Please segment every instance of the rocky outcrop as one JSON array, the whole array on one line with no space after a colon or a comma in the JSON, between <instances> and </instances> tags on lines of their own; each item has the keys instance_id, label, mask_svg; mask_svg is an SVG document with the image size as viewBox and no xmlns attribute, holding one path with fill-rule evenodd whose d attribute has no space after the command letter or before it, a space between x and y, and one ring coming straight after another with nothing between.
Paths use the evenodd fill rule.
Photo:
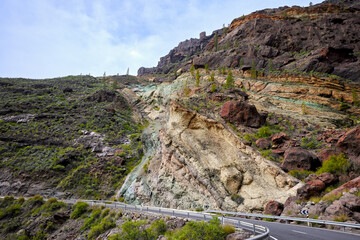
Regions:
<instances>
[{"instance_id":1,"label":"rocky outcrop","mask_svg":"<svg viewBox=\"0 0 360 240\"><path fill-rule=\"evenodd\" d=\"M229 102L225 102L224 106L222 107L220 115L223 118L231 123L236 124L240 124L251 127L258 128L262 126L265 123L266 119L267 113L259 113L254 105L252 105L245 101L227 101Z\"/></svg>"},{"instance_id":2,"label":"rocky outcrop","mask_svg":"<svg viewBox=\"0 0 360 240\"><path fill-rule=\"evenodd\" d=\"M283 143L285 141L290 139L289 136L282 132L278 133L277 133L272 136L271 135L271 140L274 144L278 145Z\"/></svg>"},{"instance_id":3,"label":"rocky outcrop","mask_svg":"<svg viewBox=\"0 0 360 240\"><path fill-rule=\"evenodd\" d=\"M321 161L322 162L329 160L330 156L336 155L340 155L342 153L336 149L335 150L333 149L324 149L320 151L317 155L317 156Z\"/></svg>"},{"instance_id":4,"label":"rocky outcrop","mask_svg":"<svg viewBox=\"0 0 360 240\"><path fill-rule=\"evenodd\" d=\"M258 148L263 149L267 149L271 147L271 144L267 139L261 138L257 140L256 141L255 143Z\"/></svg>"},{"instance_id":5,"label":"rocky outcrop","mask_svg":"<svg viewBox=\"0 0 360 240\"><path fill-rule=\"evenodd\" d=\"M308 182L303 186L297 190L297 196L301 199L308 199L313 196L319 196L321 192L325 189L326 186L324 182L320 180L314 180Z\"/></svg>"},{"instance_id":6,"label":"rocky outcrop","mask_svg":"<svg viewBox=\"0 0 360 240\"><path fill-rule=\"evenodd\" d=\"M215 69L220 66L250 68L253 62L257 69L274 69L302 72L320 72L339 76L359 82L360 77L359 58L357 54L360 49L360 34L357 30L360 26L358 9L352 6L359 6L353 0L349 7L344 5L322 4L306 8L294 7L289 7L259 11L233 20L226 34L219 35L218 46L219 51L215 51L215 46L211 36L198 40L188 40L172 50L167 56L161 58L156 70L167 72L176 61L181 67L190 66L191 62L196 66L201 68L207 64L211 68ZM185 51L192 61L185 61ZM200 54L193 54L195 49L200 50ZM147 72L142 69L139 73ZM206 42L207 46L200 46ZM220 34L222 31L217 30Z\"/></svg>"},{"instance_id":7,"label":"rocky outcrop","mask_svg":"<svg viewBox=\"0 0 360 240\"><path fill-rule=\"evenodd\" d=\"M178 46L173 49L165 56L160 58L157 66L152 68L148 68L142 67L138 70L138 76L140 76L151 73L167 73L174 68L173 64L185 61L187 59L195 54L200 52L204 50L206 46L214 36L214 33L207 37L205 32L202 32L199 39L193 38L184 41L179 43ZM204 68L206 66L204 65L195 67L200 67ZM188 64L187 68L190 69L190 67Z\"/></svg>"},{"instance_id":8,"label":"rocky outcrop","mask_svg":"<svg viewBox=\"0 0 360 240\"><path fill-rule=\"evenodd\" d=\"M169 118L164 128L159 131L159 147L149 161L147 166L147 170L137 176L129 186L123 189L122 194L127 202L140 203L178 208L195 208L207 205L214 209L235 209L243 211L261 211L269 200L276 198L278 202L284 202L290 196L296 194L296 189L303 184L286 174L274 164L266 160L250 147L246 146L234 135L218 122L207 118L184 108L175 102L171 102ZM244 199L240 204L234 201L237 196Z\"/></svg>"},{"instance_id":9,"label":"rocky outcrop","mask_svg":"<svg viewBox=\"0 0 360 240\"><path fill-rule=\"evenodd\" d=\"M308 170L313 171L320 166L321 166L321 163L317 156L309 151L298 147L294 147L289 149L285 151L284 158L284 159L281 165L282 169L287 170L285 171L298 170Z\"/></svg>"},{"instance_id":10,"label":"rocky outcrop","mask_svg":"<svg viewBox=\"0 0 360 240\"><path fill-rule=\"evenodd\" d=\"M284 204L280 203L276 201L269 201L266 206L265 209L264 214L268 214L273 215L280 216L284 208Z\"/></svg>"},{"instance_id":11,"label":"rocky outcrop","mask_svg":"<svg viewBox=\"0 0 360 240\"><path fill-rule=\"evenodd\" d=\"M330 192L325 195L325 196L336 195L341 194L343 191L353 189L351 188L355 188L360 189L360 176L344 184Z\"/></svg>"},{"instance_id":12,"label":"rocky outcrop","mask_svg":"<svg viewBox=\"0 0 360 240\"><path fill-rule=\"evenodd\" d=\"M352 158L359 163L360 163L360 125L359 127L352 129L349 131L343 136L338 140L337 147L343 152L347 154Z\"/></svg>"}]
</instances>

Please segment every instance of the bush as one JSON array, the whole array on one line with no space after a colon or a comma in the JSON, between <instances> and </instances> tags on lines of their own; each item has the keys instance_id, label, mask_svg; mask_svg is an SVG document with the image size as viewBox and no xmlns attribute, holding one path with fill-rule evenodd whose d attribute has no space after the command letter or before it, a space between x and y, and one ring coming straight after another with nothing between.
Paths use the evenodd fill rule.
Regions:
<instances>
[{"instance_id":1,"label":"bush","mask_svg":"<svg viewBox=\"0 0 360 240\"><path fill-rule=\"evenodd\" d=\"M225 88L229 88L228 89L232 88L234 84L234 80L231 70L229 70L228 75L226 79Z\"/></svg>"},{"instance_id":2,"label":"bush","mask_svg":"<svg viewBox=\"0 0 360 240\"><path fill-rule=\"evenodd\" d=\"M301 180L305 179L308 175L315 173L311 171L302 170L304 171L296 170L292 170L288 172L290 173L289 174L292 176Z\"/></svg>"},{"instance_id":3,"label":"bush","mask_svg":"<svg viewBox=\"0 0 360 240\"><path fill-rule=\"evenodd\" d=\"M322 166L316 173L319 174L326 172L333 173L331 174L338 175L345 174L347 170L349 167L349 163L344 154L341 154L337 156L335 155L333 155L329 157L329 160L324 161L323 165Z\"/></svg>"},{"instance_id":4,"label":"bush","mask_svg":"<svg viewBox=\"0 0 360 240\"><path fill-rule=\"evenodd\" d=\"M72 218L70 219L76 219L83 215L87 210L89 206L90 205L84 202L77 202L73 207L74 211L72 213L70 217Z\"/></svg>"},{"instance_id":5,"label":"bush","mask_svg":"<svg viewBox=\"0 0 360 240\"><path fill-rule=\"evenodd\" d=\"M164 221L163 219L159 220L158 220L153 223L148 230L152 232L154 236L158 237L160 235L164 235L167 230L167 226Z\"/></svg>"},{"instance_id":6,"label":"bush","mask_svg":"<svg viewBox=\"0 0 360 240\"><path fill-rule=\"evenodd\" d=\"M231 196L231 200L235 202L240 205L241 204L243 203L244 199L243 197L239 195L234 194L232 195Z\"/></svg>"},{"instance_id":7,"label":"bush","mask_svg":"<svg viewBox=\"0 0 360 240\"><path fill-rule=\"evenodd\" d=\"M343 222L345 222L351 219L347 216L342 214L338 216L334 216L334 221Z\"/></svg>"},{"instance_id":8,"label":"bush","mask_svg":"<svg viewBox=\"0 0 360 240\"><path fill-rule=\"evenodd\" d=\"M107 230L115 227L116 225L113 219L107 217L103 219L102 220L98 225L93 226L88 234L88 238L90 239L94 239L95 238L99 235L103 233Z\"/></svg>"},{"instance_id":9,"label":"bush","mask_svg":"<svg viewBox=\"0 0 360 240\"><path fill-rule=\"evenodd\" d=\"M221 226L220 221L218 218L213 218L209 223L203 222L205 221L199 222L189 222L181 229L174 233L173 238L173 239L180 240L198 240L202 239L211 240L218 240L225 239L226 235L226 233Z\"/></svg>"},{"instance_id":10,"label":"bush","mask_svg":"<svg viewBox=\"0 0 360 240\"><path fill-rule=\"evenodd\" d=\"M82 225L81 230L85 230L89 228L98 220L100 215L101 215L101 210L99 209L94 209L91 214L90 217L85 220L83 226Z\"/></svg>"},{"instance_id":11,"label":"bush","mask_svg":"<svg viewBox=\"0 0 360 240\"><path fill-rule=\"evenodd\" d=\"M120 234L111 235L109 239L112 240L134 240L143 239L150 240L154 240L158 237L153 236L151 231L149 231L145 228L146 222L143 220L139 221L135 221L137 222L129 221L128 221L121 225L122 231Z\"/></svg>"},{"instance_id":12,"label":"bush","mask_svg":"<svg viewBox=\"0 0 360 240\"><path fill-rule=\"evenodd\" d=\"M273 134L272 133L268 126L265 126L261 127L258 131L257 137L260 138L264 138L269 137Z\"/></svg>"},{"instance_id":13,"label":"bush","mask_svg":"<svg viewBox=\"0 0 360 240\"><path fill-rule=\"evenodd\" d=\"M340 111L345 111L351 107L346 103L341 103L340 106Z\"/></svg>"},{"instance_id":14,"label":"bush","mask_svg":"<svg viewBox=\"0 0 360 240\"><path fill-rule=\"evenodd\" d=\"M222 228L224 231L226 235L228 235L235 232L235 227L234 227L230 225L224 225Z\"/></svg>"}]
</instances>

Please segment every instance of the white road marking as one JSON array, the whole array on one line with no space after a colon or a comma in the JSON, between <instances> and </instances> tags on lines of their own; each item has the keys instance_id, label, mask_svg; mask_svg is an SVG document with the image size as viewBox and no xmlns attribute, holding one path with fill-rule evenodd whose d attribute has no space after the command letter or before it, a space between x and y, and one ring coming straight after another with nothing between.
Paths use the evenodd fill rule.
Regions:
<instances>
[{"instance_id":1,"label":"white road marking","mask_svg":"<svg viewBox=\"0 0 360 240\"><path fill-rule=\"evenodd\" d=\"M269 237L274 240L278 240L278 239L272 236Z\"/></svg>"},{"instance_id":2,"label":"white road marking","mask_svg":"<svg viewBox=\"0 0 360 240\"><path fill-rule=\"evenodd\" d=\"M307 233L299 231L293 230L291 231L302 234L307 234Z\"/></svg>"}]
</instances>

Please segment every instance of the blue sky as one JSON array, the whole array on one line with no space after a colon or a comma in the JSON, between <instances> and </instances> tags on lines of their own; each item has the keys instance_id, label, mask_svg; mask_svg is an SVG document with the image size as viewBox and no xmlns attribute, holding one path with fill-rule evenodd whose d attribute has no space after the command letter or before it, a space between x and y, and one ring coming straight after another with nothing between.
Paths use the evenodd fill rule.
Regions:
<instances>
[{"instance_id":1,"label":"blue sky","mask_svg":"<svg viewBox=\"0 0 360 240\"><path fill-rule=\"evenodd\" d=\"M142 66L149 67L156 66L159 58L165 55L181 41L191 38L198 38L200 32L205 31L209 34L214 30L221 28L224 24L228 25L234 18L265 8L273 8L286 5L308 6L311 1L297 0L253 0L249 1L239 0L235 1L227 0L218 1L212 0L166 0L162 1L152 0L0 0L0 77L46 78L81 74L89 74L100 77L105 71L107 75L120 74L125 74L128 67L131 74L136 75L138 68ZM313 5L322 1L314 0Z\"/></svg>"}]
</instances>

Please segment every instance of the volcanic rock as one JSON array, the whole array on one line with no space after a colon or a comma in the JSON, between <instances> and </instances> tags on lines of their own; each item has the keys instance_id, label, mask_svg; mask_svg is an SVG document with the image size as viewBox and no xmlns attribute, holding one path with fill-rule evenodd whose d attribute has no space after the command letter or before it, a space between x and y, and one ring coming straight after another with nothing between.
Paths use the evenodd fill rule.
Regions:
<instances>
[{"instance_id":1,"label":"volcanic rock","mask_svg":"<svg viewBox=\"0 0 360 240\"><path fill-rule=\"evenodd\" d=\"M297 196L301 199L307 199L313 196L321 195L319 194L325 189L325 185L326 186L324 182L320 180L315 180L307 182L303 187L300 187L297 191Z\"/></svg>"},{"instance_id":2,"label":"volcanic rock","mask_svg":"<svg viewBox=\"0 0 360 240\"><path fill-rule=\"evenodd\" d=\"M309 170L313 171L320 166L321 166L321 163L317 156L310 152L304 149L298 147L294 147L287 150L286 151L284 155L285 156L281 166L285 171L298 170Z\"/></svg>"},{"instance_id":3,"label":"volcanic rock","mask_svg":"<svg viewBox=\"0 0 360 240\"><path fill-rule=\"evenodd\" d=\"M329 149L324 149L320 151L317 155L317 156L321 161L322 162L323 162L329 159L329 157L333 155L337 155L341 154L341 152L337 150Z\"/></svg>"},{"instance_id":4,"label":"volcanic rock","mask_svg":"<svg viewBox=\"0 0 360 240\"><path fill-rule=\"evenodd\" d=\"M278 144L277 145L282 143L286 140L289 140L289 136L282 132L274 134L271 138L271 140L274 144Z\"/></svg>"},{"instance_id":5,"label":"volcanic rock","mask_svg":"<svg viewBox=\"0 0 360 240\"><path fill-rule=\"evenodd\" d=\"M355 159L356 159L356 161L360 162L360 126L357 127L347 132L338 140L337 147L343 152L349 155Z\"/></svg>"},{"instance_id":6,"label":"volcanic rock","mask_svg":"<svg viewBox=\"0 0 360 240\"><path fill-rule=\"evenodd\" d=\"M284 208L284 204L280 203L276 201L269 201L265 208L265 212L263 213L273 215L280 216Z\"/></svg>"},{"instance_id":7,"label":"volcanic rock","mask_svg":"<svg viewBox=\"0 0 360 240\"><path fill-rule=\"evenodd\" d=\"M267 149L271 147L271 143L266 139L265 138L261 138L256 141L256 146L261 149Z\"/></svg>"},{"instance_id":8,"label":"volcanic rock","mask_svg":"<svg viewBox=\"0 0 360 240\"><path fill-rule=\"evenodd\" d=\"M225 102L224 106L222 107L220 115L223 118L231 123L236 124L242 124L249 127L259 128L260 127L264 124L266 120L267 114L265 113L260 114L254 105L252 105L245 101L227 101L229 102Z\"/></svg>"}]
</instances>

